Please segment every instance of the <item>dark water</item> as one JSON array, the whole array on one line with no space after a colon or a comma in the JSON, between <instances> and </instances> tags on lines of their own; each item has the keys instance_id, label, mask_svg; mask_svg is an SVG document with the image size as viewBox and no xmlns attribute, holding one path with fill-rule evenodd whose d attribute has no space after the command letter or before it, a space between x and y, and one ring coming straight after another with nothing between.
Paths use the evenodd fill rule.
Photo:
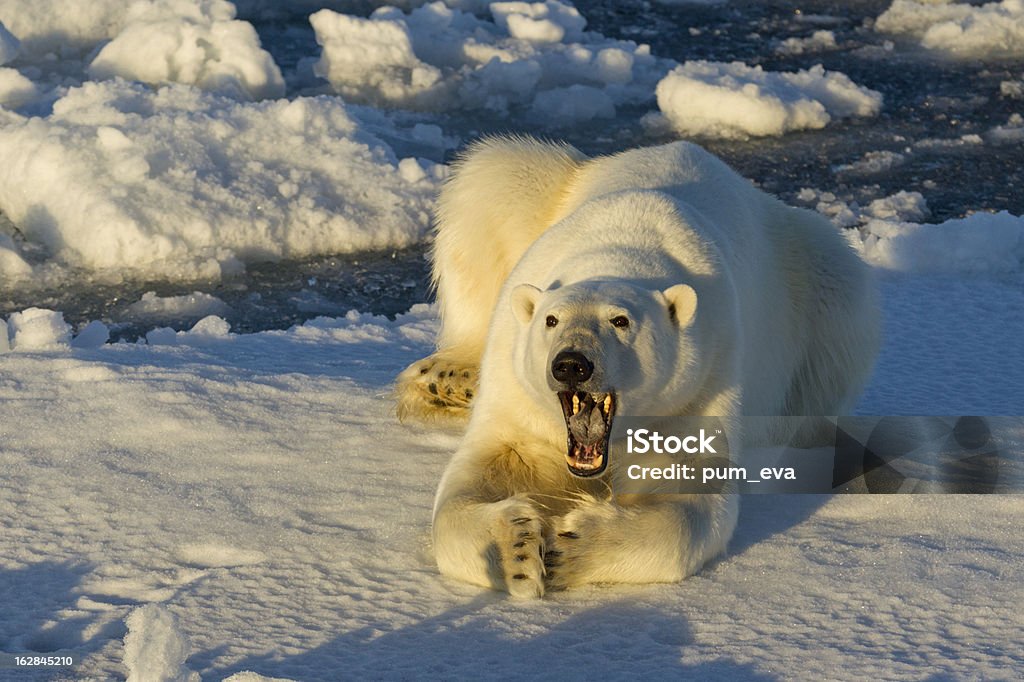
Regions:
<instances>
[{"instance_id":1,"label":"dark water","mask_svg":"<svg viewBox=\"0 0 1024 682\"><path fill-rule=\"evenodd\" d=\"M705 145L768 191L794 203L801 187L833 192L840 200L864 203L902 190L922 192L931 211L928 221L937 222L975 210L1004 210L1024 215L1024 148L1020 145L946 144L967 135L983 135L1024 108L1024 102L1000 95L1000 82L1024 78L1024 60L993 62L945 60L912 44L889 40L869 29L870 22L890 5L889 0L858 2L734 2L712 7L600 0L574 3L589 21L588 28L612 37L649 43L655 55L676 59L739 60L771 70L793 70L818 64L847 74L855 83L880 91L885 99L882 113L873 119L836 122L821 130L743 141L702 141ZM92 282L84 275L45 291L0 292L0 315L33 305L62 310L73 325L98 318L112 325L118 337L132 338L155 326L154 320L133 318L127 308L148 290L166 296L202 291L218 296L232 308L227 317L234 331L244 332L287 327L318 315L339 315L352 308L391 316L430 298L425 247L249 266L245 275L218 283L122 282L114 285ZM639 119L655 106L619 110L617 119L557 132L586 153L608 153L630 147L670 141L643 128ZM306 83L293 94L313 93L318 86L309 77L309 58L318 54L311 30L304 21L256 26L291 83ZM488 132L544 132L512 120L446 117L432 120L463 140ZM833 31L839 49L793 56L776 54L775 47L785 38L810 36L816 29ZM904 154L904 163L880 173L849 173L837 168L861 159L866 152L885 150ZM158 324L186 328L196 319L160 319Z\"/></svg>"}]
</instances>

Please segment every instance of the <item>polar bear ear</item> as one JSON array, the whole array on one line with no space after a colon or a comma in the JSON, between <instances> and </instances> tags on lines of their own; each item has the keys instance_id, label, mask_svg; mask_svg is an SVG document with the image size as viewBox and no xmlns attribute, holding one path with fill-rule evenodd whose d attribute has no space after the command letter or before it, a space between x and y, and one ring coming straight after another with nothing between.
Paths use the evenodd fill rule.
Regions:
<instances>
[{"instance_id":1,"label":"polar bear ear","mask_svg":"<svg viewBox=\"0 0 1024 682\"><path fill-rule=\"evenodd\" d=\"M511 291L511 304L513 312L520 323L525 324L529 323L533 316L537 302L542 294L541 290L532 285L524 283L517 286Z\"/></svg>"},{"instance_id":2,"label":"polar bear ear","mask_svg":"<svg viewBox=\"0 0 1024 682\"><path fill-rule=\"evenodd\" d=\"M693 288L685 284L678 284L667 289L662 292L667 304L670 317L680 327L688 326L692 321L697 311L697 295Z\"/></svg>"}]
</instances>

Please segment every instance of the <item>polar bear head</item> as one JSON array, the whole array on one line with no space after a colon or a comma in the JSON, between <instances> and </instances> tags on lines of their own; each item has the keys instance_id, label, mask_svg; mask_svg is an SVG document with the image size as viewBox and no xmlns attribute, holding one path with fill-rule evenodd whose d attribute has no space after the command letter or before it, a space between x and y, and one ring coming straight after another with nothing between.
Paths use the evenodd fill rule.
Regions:
<instances>
[{"instance_id":1,"label":"polar bear head","mask_svg":"<svg viewBox=\"0 0 1024 682\"><path fill-rule=\"evenodd\" d=\"M566 460L571 473L582 477L598 475L606 469L612 421L617 414L661 416L674 413L694 395L698 375L699 355L693 339L698 298L693 288L683 283L655 291L621 279L586 280L543 290L529 284L520 284L511 291L511 306L518 324L513 341L513 363L517 379L542 409L554 412L566 422L567 440Z\"/></svg>"}]
</instances>

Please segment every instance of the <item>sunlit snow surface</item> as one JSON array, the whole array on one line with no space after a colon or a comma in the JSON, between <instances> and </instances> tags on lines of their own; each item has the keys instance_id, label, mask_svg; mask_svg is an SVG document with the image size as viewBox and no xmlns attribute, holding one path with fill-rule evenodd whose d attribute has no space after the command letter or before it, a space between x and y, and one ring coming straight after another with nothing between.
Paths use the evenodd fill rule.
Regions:
<instances>
[{"instance_id":1,"label":"sunlit snow surface","mask_svg":"<svg viewBox=\"0 0 1024 682\"><path fill-rule=\"evenodd\" d=\"M448 38L513 56L506 95L477 61L418 51L415 29L396 65L368 52L357 94L383 69L430 66L463 90L444 111L430 81L400 80L417 111L388 111L370 94L360 103L336 96L348 84L316 78L323 55L307 16L322 8L368 20L371 2L239 0L237 20L254 22L259 42L238 25L227 29L250 71L212 51L180 49L235 18L221 0L106 0L56 12L57 0L0 0L0 153L0 566L0 653L70 653L82 662L74 670L0 671L0 679L224 678L245 672L294 680L450 678L941 679L1016 679L1024 672L1024 551L1020 496L749 496L728 555L681 585L586 588L523 604L439 577L427 543L432 493L459 434L395 422L390 395L394 374L432 348L437 319L426 287L426 216L453 149L484 132L515 130L564 137L591 154L678 138L658 115L655 86L679 62L745 63L774 73L823 68L883 96L877 115L829 118L824 128L750 139L701 140L768 191L829 216L877 270L883 294L884 342L876 373L858 408L861 414L1024 414L1024 122L1024 63L1015 1L952 9L940 3L577 2L585 28L559 5L508 6L496 16L475 0L449 1L466 30ZM159 88L106 78L93 64L109 39L176 57ZM413 21L388 10L373 19L411 26L448 15L439 7ZM284 80L287 100L276 100L265 49ZM979 30L1006 39L979 53ZM579 69L551 79L572 53ZM586 57L571 44L601 46ZM175 30L154 30L171 14ZM929 37L960 36L937 47Z\"/></svg>"},{"instance_id":2,"label":"sunlit snow surface","mask_svg":"<svg viewBox=\"0 0 1024 682\"><path fill-rule=\"evenodd\" d=\"M75 675L123 676L126 655L139 671L169 663L129 655L124 619L140 604L161 604L179 621L170 644L187 637L190 654L184 667L215 680L245 670L300 680L378 677L653 675L690 674L710 679L768 679L795 674L836 679L919 679L923 675L1007 679L1023 666L1019 604L1024 595L1024 555L1019 496L753 496L745 498L740 528L727 557L679 586L587 588L525 604L440 578L430 559L427 536L433 489L458 435L395 423L388 391L399 368L429 350L436 326L432 309L420 307L394 321L363 315L317 320L291 330L233 336L208 317L192 332L151 339L157 345L109 344L95 350L13 351L0 359L4 493L0 500L1 650L72 652L85 661ZM1024 334L1022 282L891 275L884 277L886 345L860 410L885 414L1021 413L1024 348L1006 341Z\"/></svg>"}]
</instances>

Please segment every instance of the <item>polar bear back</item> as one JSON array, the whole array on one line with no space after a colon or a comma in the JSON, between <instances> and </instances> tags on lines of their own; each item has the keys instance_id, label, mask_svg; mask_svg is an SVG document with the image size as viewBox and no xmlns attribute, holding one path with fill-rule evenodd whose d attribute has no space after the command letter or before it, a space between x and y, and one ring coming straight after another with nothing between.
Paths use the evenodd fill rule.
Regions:
<instances>
[{"instance_id":1,"label":"polar bear back","mask_svg":"<svg viewBox=\"0 0 1024 682\"><path fill-rule=\"evenodd\" d=\"M497 366L504 349L485 353L485 346L505 346L514 330L508 294L519 283L550 289L585 278L623 279L655 291L685 282L698 292L698 314L716 320L716 331L733 345L741 379L743 413L755 415L817 415L841 413L848 408L867 377L878 345L878 318L870 273L833 225L817 213L788 206L760 190L713 155L694 144L679 142L590 159L571 147L522 137L491 138L473 145L461 159L441 194L433 264L442 319L439 349L469 366L480 362L481 375L508 370Z\"/></svg>"},{"instance_id":2,"label":"polar bear back","mask_svg":"<svg viewBox=\"0 0 1024 682\"><path fill-rule=\"evenodd\" d=\"M605 157L597 157L582 165L574 177L554 222L577 210L581 204L594 198L626 190L656 190L670 194L689 206L721 224L749 222L750 214L768 196L758 190L746 179L739 175L719 159L696 144L680 141L658 147L636 149Z\"/></svg>"},{"instance_id":3,"label":"polar bear back","mask_svg":"<svg viewBox=\"0 0 1024 682\"><path fill-rule=\"evenodd\" d=\"M659 147L635 150L582 162L566 179L558 207L547 226L538 225L529 245L510 274L496 309L505 317L510 289L523 282L545 289L592 278L623 279L656 291L683 282L696 288L703 313L728 318L743 376L743 413L752 415L829 414L851 407L842 395L857 395L859 385L847 392L848 376L861 376L862 357L872 357L878 329L870 322L859 330L853 321L875 320L872 280L864 265L832 224L816 213L788 206L755 187L712 154L691 143L679 142ZM816 367L833 367L838 373L821 373ZM864 343L864 353L853 346ZM819 354L824 362L812 361Z\"/></svg>"}]
</instances>

